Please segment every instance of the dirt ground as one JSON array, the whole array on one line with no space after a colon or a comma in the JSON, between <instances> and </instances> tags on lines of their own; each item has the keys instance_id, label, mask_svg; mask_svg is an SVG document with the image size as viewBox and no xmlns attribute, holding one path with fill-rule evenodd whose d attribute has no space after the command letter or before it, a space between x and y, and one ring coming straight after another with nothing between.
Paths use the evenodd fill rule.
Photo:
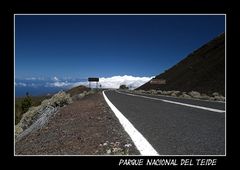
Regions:
<instances>
[{"instance_id":1,"label":"dirt ground","mask_svg":"<svg viewBox=\"0 0 240 170\"><path fill-rule=\"evenodd\" d=\"M130 138L124 130L115 116L105 101L101 92L100 92L86 96L82 99L75 101L71 104L60 109L53 118L51 118L47 124L43 128L31 133L23 138L15 144L15 154L18 155L140 155Z\"/></svg>"}]
</instances>

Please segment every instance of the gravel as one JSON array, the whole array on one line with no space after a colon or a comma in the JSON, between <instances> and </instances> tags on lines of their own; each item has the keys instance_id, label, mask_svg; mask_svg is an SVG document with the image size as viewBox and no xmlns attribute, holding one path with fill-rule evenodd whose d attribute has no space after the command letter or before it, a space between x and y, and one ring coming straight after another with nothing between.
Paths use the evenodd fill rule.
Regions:
<instances>
[{"instance_id":1,"label":"gravel","mask_svg":"<svg viewBox=\"0 0 240 170\"><path fill-rule=\"evenodd\" d=\"M91 94L68 105L59 109L55 116L50 119L43 127L24 136L20 140L15 142L15 154L18 155L139 155L138 151L130 138L124 130L115 116L106 103L101 92Z\"/></svg>"}]
</instances>

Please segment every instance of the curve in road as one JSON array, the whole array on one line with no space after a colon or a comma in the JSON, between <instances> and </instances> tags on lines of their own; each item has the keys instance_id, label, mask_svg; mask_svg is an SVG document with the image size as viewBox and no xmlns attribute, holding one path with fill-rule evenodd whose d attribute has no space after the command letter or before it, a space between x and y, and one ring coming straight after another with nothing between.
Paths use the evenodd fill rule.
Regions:
<instances>
[{"instance_id":1,"label":"curve in road","mask_svg":"<svg viewBox=\"0 0 240 170\"><path fill-rule=\"evenodd\" d=\"M225 103L210 102L202 101L197 101L177 99L172 100L168 98L166 102L166 97L144 97L141 95L133 95L121 93L114 91L105 91L105 95L111 102L142 135L160 155L221 155L221 156L225 155L225 130ZM203 108L210 108L213 110L201 109ZM191 106L194 102L194 106L200 106L198 107L193 107Z\"/></svg>"}]
</instances>

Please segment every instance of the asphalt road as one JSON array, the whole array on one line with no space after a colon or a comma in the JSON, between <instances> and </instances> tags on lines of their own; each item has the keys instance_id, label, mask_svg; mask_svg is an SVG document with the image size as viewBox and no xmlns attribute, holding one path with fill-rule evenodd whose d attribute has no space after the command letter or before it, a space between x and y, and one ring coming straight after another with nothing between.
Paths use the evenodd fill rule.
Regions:
<instances>
[{"instance_id":1,"label":"asphalt road","mask_svg":"<svg viewBox=\"0 0 240 170\"><path fill-rule=\"evenodd\" d=\"M160 155L225 155L225 112L217 112L176 104L178 102L199 106L221 110L225 110L225 103L204 101L187 99L172 98L163 96L151 96L154 98L163 99L171 102L166 102L137 96L133 96L113 91L105 91L105 94L112 103L134 126L148 141Z\"/></svg>"}]
</instances>

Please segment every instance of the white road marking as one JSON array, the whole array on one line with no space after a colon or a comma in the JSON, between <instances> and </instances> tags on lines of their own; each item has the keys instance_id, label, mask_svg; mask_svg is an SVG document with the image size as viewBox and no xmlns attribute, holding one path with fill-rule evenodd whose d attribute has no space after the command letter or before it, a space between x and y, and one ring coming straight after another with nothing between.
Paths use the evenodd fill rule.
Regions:
<instances>
[{"instance_id":1,"label":"white road marking","mask_svg":"<svg viewBox=\"0 0 240 170\"><path fill-rule=\"evenodd\" d=\"M103 90L103 95L105 100L118 119L121 124L132 140L139 151L141 155L148 156L157 156L159 155L155 149L152 146L144 137L131 123L120 111L116 108L106 96L104 91Z\"/></svg>"},{"instance_id":2,"label":"white road marking","mask_svg":"<svg viewBox=\"0 0 240 170\"><path fill-rule=\"evenodd\" d=\"M162 99L150 97L144 96L133 94L125 93L117 91L117 93L119 93L131 96L140 97L154 100L158 100L160 101L174 104L181 105L189 107L201 109L210 111L214 112L223 113L226 111L224 110L222 110L211 108L201 106L189 104L178 102L173 101L169 100Z\"/></svg>"}]
</instances>

